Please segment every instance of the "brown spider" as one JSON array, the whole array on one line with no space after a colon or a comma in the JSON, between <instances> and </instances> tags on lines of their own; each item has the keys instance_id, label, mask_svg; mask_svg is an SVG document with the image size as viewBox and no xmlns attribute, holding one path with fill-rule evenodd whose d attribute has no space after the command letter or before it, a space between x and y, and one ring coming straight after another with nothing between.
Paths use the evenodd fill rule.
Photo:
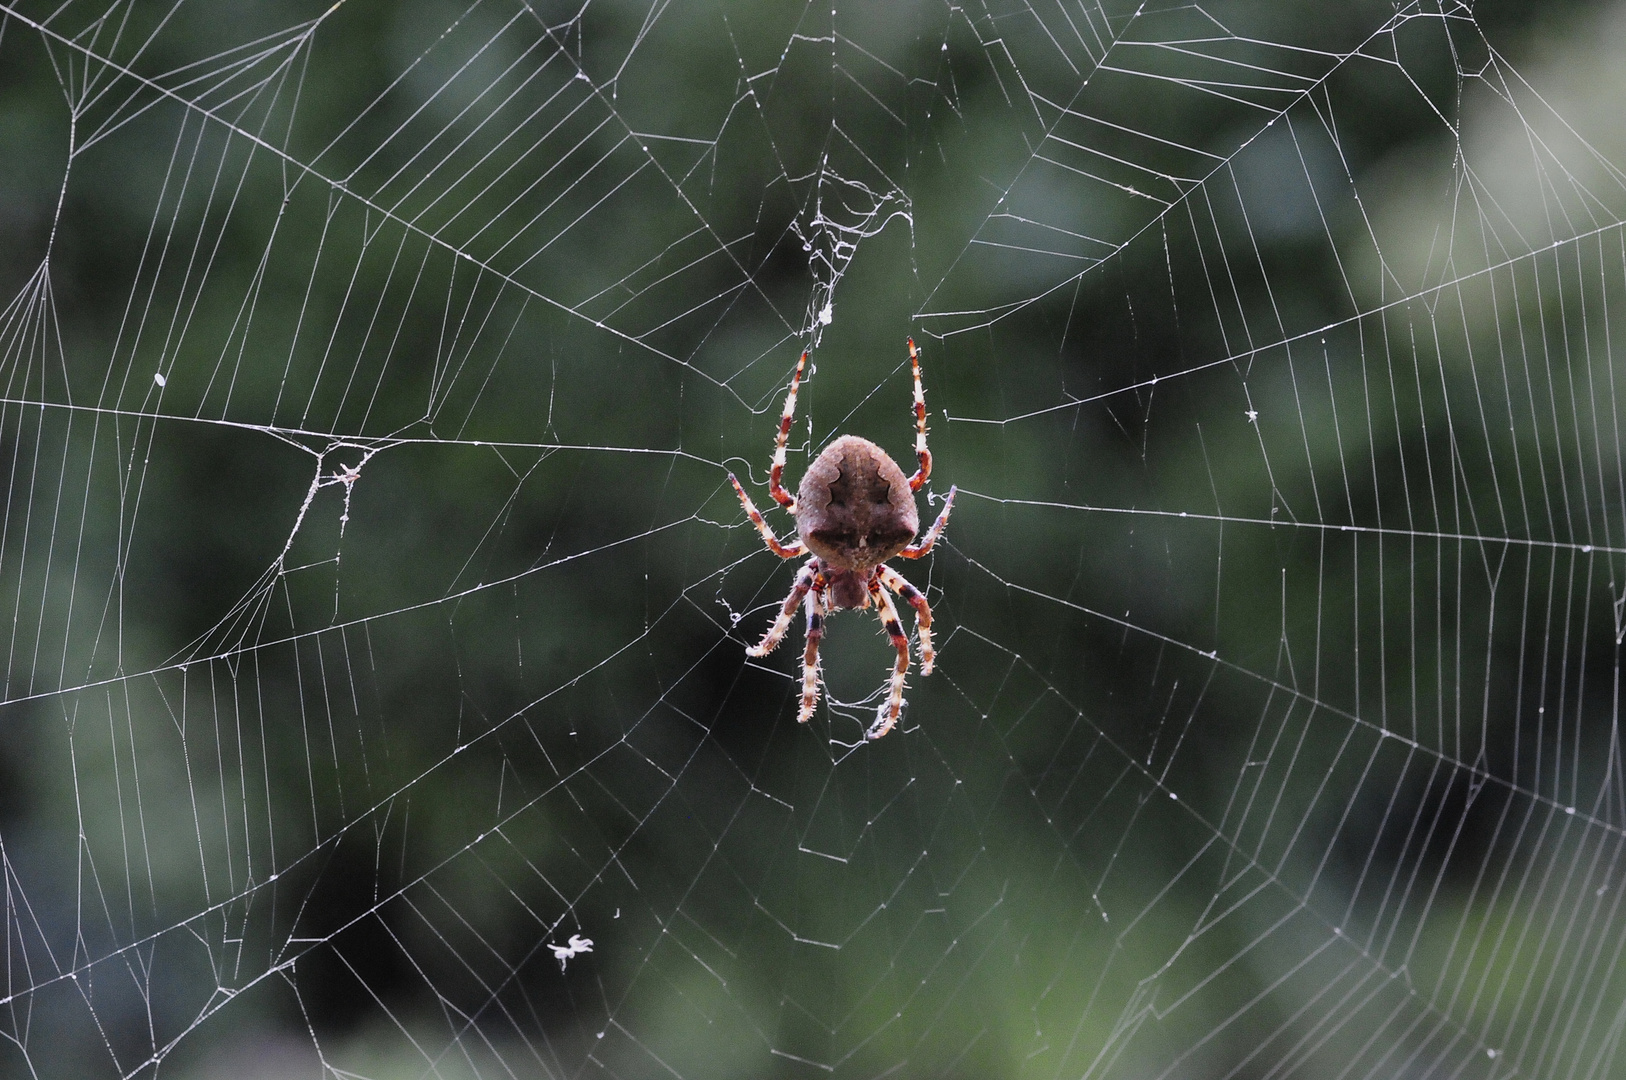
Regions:
<instances>
[{"instance_id":1,"label":"brown spider","mask_svg":"<svg viewBox=\"0 0 1626 1080\"><path fill-rule=\"evenodd\" d=\"M923 675L932 673L935 657L930 634L931 610L923 594L884 562L897 555L914 560L928 553L945 528L957 489L952 486L940 514L918 542L919 516L914 496L930 476L932 460L927 447L926 411L917 349L911 338L908 344L913 373L918 470L907 479L898 465L875 442L845 434L829 444L808 468L794 498L781 485L788 438L807 352L799 358L784 406L770 474L770 495L796 518L798 540L782 544L731 472L729 477L748 516L772 552L787 560L811 552L771 628L757 645L747 649L748 656L763 657L782 641L798 604L805 601L807 625L799 722L809 721L818 696L818 649L825 611L874 605L898 655L891 674L890 693L865 737L876 740L890 731L899 719L911 653L889 590L899 593L916 611Z\"/></svg>"}]
</instances>

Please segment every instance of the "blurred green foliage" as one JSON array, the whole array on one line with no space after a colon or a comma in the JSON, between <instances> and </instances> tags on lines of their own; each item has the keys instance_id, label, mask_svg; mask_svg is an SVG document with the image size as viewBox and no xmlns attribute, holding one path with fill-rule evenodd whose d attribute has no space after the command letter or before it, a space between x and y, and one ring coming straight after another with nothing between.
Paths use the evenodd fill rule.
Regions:
<instances>
[{"instance_id":1,"label":"blurred green foliage","mask_svg":"<svg viewBox=\"0 0 1626 1080\"><path fill-rule=\"evenodd\" d=\"M366 1075L874 1076L1244 1075L1286 1061L1301 1075L1401 1075L1388 1052L1491 1068L1482 1040L1620 994L1615 975L1531 1006L1448 991L1579 970L1590 937L1542 951L1453 951L1456 936L1536 927L1535 899L1478 882L1593 854L1601 835L1533 836L1508 824L1593 799L1606 780L1622 550L1613 355L1598 343L1620 310L1619 174L1564 172L1560 149L1509 163L1484 130L1535 131L1504 57L1590 13L1506 4L1466 10L1258 2L1084 13L1066 42L1028 7L454 4L425 2L13 8L0 43L0 284L8 297L3 443L11 476L0 575L14 618L0 746L0 850L12 885L0 1075L309 1075L316 1062ZM909 458L907 335L922 341L936 465L930 507L953 482L963 492L938 555L901 568L935 605L940 670L911 682L904 731L862 744L890 653L868 612L834 617L824 643L827 702L808 729L794 724L800 634L761 664L744 657L792 580L740 514L724 474L746 477L760 506L785 381L801 347L816 347L792 440L791 477L836 433L856 431ZM1541 179L1548 234L1510 201L1494 167ZM562 966L548 947L576 932L595 946Z\"/></svg>"}]
</instances>

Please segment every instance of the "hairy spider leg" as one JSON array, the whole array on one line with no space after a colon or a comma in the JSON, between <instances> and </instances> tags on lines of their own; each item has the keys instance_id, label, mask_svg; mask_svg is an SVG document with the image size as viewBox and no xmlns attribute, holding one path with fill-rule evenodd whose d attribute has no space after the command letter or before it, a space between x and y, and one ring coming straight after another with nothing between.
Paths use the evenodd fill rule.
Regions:
<instances>
[{"instance_id":1,"label":"hairy spider leg","mask_svg":"<svg viewBox=\"0 0 1626 1080\"><path fill-rule=\"evenodd\" d=\"M889 594L881 584L880 575L870 581L869 589L886 631L897 653L897 658L891 675L888 698L880 707L876 721L865 735L872 740L882 738L896 725L904 705L903 692L910 659L908 640L903 631L900 618Z\"/></svg>"},{"instance_id":2,"label":"hairy spider leg","mask_svg":"<svg viewBox=\"0 0 1626 1080\"><path fill-rule=\"evenodd\" d=\"M787 559L799 557L807 553L806 549L799 539L786 544L779 541L772 529L766 522L734 475L729 472L728 477L750 519L759 532L767 546L774 554Z\"/></svg>"},{"instance_id":3,"label":"hairy spider leg","mask_svg":"<svg viewBox=\"0 0 1626 1080\"><path fill-rule=\"evenodd\" d=\"M809 560L798 574L793 587L774 622L758 644L745 650L748 656L761 657L772 651L783 639L796 610L810 590L824 588L824 582L820 572L820 564L817 557Z\"/></svg>"},{"instance_id":4,"label":"hairy spider leg","mask_svg":"<svg viewBox=\"0 0 1626 1080\"><path fill-rule=\"evenodd\" d=\"M930 675L933 671L935 656L931 634L931 609L924 595L897 571L884 564L880 569L880 580L882 585L898 594L913 607L916 614L916 624L921 656L921 675Z\"/></svg>"},{"instance_id":5,"label":"hairy spider leg","mask_svg":"<svg viewBox=\"0 0 1626 1080\"><path fill-rule=\"evenodd\" d=\"M824 587L821 582L819 587L810 590L806 597L806 640L803 665L801 702L798 717L798 723L806 723L812 718L818 696L818 657L819 643L823 634L824 604L823 597Z\"/></svg>"},{"instance_id":6,"label":"hairy spider leg","mask_svg":"<svg viewBox=\"0 0 1626 1080\"><path fill-rule=\"evenodd\" d=\"M930 476L932 465L932 458L927 446L927 415L917 348L911 337L907 340L913 374L913 407L917 429L916 440L916 451L919 467L909 481L911 491L918 492Z\"/></svg>"},{"instance_id":7,"label":"hairy spider leg","mask_svg":"<svg viewBox=\"0 0 1626 1080\"><path fill-rule=\"evenodd\" d=\"M770 475L770 493L775 500L788 511L795 513L795 498L782 487L782 479L786 461L786 443L793 420L799 384L809 354L804 350L798 361L783 408Z\"/></svg>"},{"instance_id":8,"label":"hairy spider leg","mask_svg":"<svg viewBox=\"0 0 1626 1080\"><path fill-rule=\"evenodd\" d=\"M911 559L918 559L928 553L940 537L948 521L957 490L956 485L951 487L941 512L927 531L918 541L905 547L898 555Z\"/></svg>"}]
</instances>

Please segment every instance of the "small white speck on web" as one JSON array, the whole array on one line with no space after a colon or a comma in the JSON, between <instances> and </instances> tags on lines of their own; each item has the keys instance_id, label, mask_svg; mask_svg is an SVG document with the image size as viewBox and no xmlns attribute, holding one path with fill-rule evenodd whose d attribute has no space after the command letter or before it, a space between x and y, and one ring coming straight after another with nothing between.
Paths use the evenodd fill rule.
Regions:
<instances>
[{"instance_id":1,"label":"small white speck on web","mask_svg":"<svg viewBox=\"0 0 1626 1080\"><path fill-rule=\"evenodd\" d=\"M154 372L153 381L161 388L167 386L167 379L165 375L160 372Z\"/></svg>"},{"instance_id":2,"label":"small white speck on web","mask_svg":"<svg viewBox=\"0 0 1626 1080\"><path fill-rule=\"evenodd\" d=\"M817 317L820 325L830 325L833 321L833 306L828 300L820 310Z\"/></svg>"},{"instance_id":3,"label":"small white speck on web","mask_svg":"<svg viewBox=\"0 0 1626 1080\"><path fill-rule=\"evenodd\" d=\"M560 965L561 972L564 972L568 961L578 955L593 952L593 940L573 934L564 946L548 943L548 947L554 954Z\"/></svg>"}]
</instances>

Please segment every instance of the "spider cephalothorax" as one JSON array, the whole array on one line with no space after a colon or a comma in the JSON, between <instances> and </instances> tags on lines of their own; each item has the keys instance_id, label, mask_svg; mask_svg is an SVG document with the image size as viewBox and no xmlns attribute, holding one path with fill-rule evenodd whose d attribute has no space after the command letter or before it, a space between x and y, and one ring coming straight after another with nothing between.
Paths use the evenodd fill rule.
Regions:
<instances>
[{"instance_id":1,"label":"spider cephalothorax","mask_svg":"<svg viewBox=\"0 0 1626 1080\"><path fill-rule=\"evenodd\" d=\"M931 456L927 448L926 414L918 353L912 338L908 343L913 373L918 469L910 478L875 442L847 434L829 444L809 467L794 498L782 486L786 447L807 354L801 354L783 409L770 476L770 493L796 520L799 540L782 544L732 473L729 477L746 511L770 550L785 559L811 553L773 625L748 655L764 656L781 642L799 603L805 605L807 628L799 722L810 720L817 700L818 650L826 611L875 605L897 653L887 699L866 736L879 739L895 726L902 710L904 683L909 664L909 646L890 592L899 593L916 611L923 674L931 674L935 658L930 634L931 612L924 595L885 562L894 557L919 558L929 551L946 526L956 490L952 486L938 518L918 541L919 516L914 497L931 473Z\"/></svg>"}]
</instances>

